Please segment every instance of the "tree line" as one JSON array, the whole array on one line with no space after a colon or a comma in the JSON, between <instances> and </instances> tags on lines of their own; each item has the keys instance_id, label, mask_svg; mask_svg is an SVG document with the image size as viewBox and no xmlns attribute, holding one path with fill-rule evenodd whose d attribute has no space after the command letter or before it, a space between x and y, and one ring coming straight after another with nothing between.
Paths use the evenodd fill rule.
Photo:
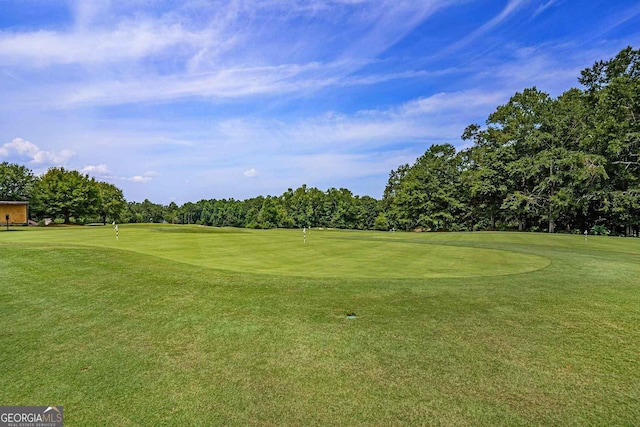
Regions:
<instances>
[{"instance_id":1,"label":"tree line","mask_svg":"<svg viewBox=\"0 0 640 427\"><path fill-rule=\"evenodd\" d=\"M640 51L628 47L609 60L601 61L582 71L578 80L585 89L573 88L554 98L534 87L517 93L488 116L484 127L474 123L465 129L462 138L470 143L470 147L458 152L449 144L431 146L413 165L403 165L391 173L384 195L384 211L393 225L407 229L420 227L436 230L516 229L577 232L589 229L596 233L637 234L640 220Z\"/></svg>"},{"instance_id":2,"label":"tree line","mask_svg":"<svg viewBox=\"0 0 640 427\"><path fill-rule=\"evenodd\" d=\"M118 187L63 168L52 168L39 178L23 165L0 163L0 197L4 200L30 200L30 215L36 218L53 217L69 222L159 222L257 228L329 227L355 229L456 230L510 229L514 230L580 232L587 230L600 234L638 234L640 222L640 51L627 47L610 60L600 61L582 71L578 80L582 88L572 88L555 98L535 87L518 92L488 116L484 125L470 124L461 136L468 146L458 152L452 144L433 145L412 164L401 165L390 173L382 199L355 195L343 188L324 191L304 185L279 196L261 196L245 200L226 199L162 205L148 201L127 203Z\"/></svg>"},{"instance_id":3,"label":"tree line","mask_svg":"<svg viewBox=\"0 0 640 427\"><path fill-rule=\"evenodd\" d=\"M223 227L264 228L287 228L320 227L354 229L375 229L381 206L380 201L368 196L360 197L343 188L324 191L303 185L295 190L289 189L280 196L260 196L241 201L233 199L209 200L201 200L195 203L186 203L180 206L172 202L167 206L152 203L148 200L129 203L125 219L129 222L162 222L186 224L196 224Z\"/></svg>"}]
</instances>

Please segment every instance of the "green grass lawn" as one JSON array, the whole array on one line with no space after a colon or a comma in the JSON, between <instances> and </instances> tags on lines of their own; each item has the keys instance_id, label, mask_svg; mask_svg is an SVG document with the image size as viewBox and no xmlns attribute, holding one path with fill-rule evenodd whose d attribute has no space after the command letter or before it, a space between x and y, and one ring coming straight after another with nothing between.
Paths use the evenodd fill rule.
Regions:
<instances>
[{"instance_id":1,"label":"green grass lawn","mask_svg":"<svg viewBox=\"0 0 640 427\"><path fill-rule=\"evenodd\" d=\"M631 426L640 423L640 239L521 233L395 233L310 230L304 244L301 230L240 230L186 226L121 226L117 242L112 227L16 228L0 234L0 405L64 405L66 426L123 425L453 425L457 426L602 425Z\"/></svg>"}]
</instances>

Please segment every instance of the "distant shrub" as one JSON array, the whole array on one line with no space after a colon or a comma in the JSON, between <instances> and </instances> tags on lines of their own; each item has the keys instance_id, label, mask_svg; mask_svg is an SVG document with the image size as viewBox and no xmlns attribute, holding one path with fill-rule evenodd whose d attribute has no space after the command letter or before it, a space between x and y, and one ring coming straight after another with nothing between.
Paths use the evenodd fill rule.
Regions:
<instances>
[{"instance_id":1,"label":"distant shrub","mask_svg":"<svg viewBox=\"0 0 640 427\"><path fill-rule=\"evenodd\" d=\"M384 231L388 231L389 229L389 223L387 217L383 214L385 213L381 213L375 218L374 223L374 229Z\"/></svg>"},{"instance_id":2,"label":"distant shrub","mask_svg":"<svg viewBox=\"0 0 640 427\"><path fill-rule=\"evenodd\" d=\"M606 236L610 234L610 231L603 225L594 225L591 229L591 234L596 235L604 235Z\"/></svg>"}]
</instances>

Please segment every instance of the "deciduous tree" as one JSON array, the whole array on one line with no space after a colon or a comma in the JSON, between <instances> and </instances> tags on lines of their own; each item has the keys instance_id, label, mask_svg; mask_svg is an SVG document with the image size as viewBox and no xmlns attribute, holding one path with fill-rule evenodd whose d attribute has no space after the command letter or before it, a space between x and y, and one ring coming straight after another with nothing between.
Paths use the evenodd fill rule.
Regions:
<instances>
[{"instance_id":1,"label":"deciduous tree","mask_svg":"<svg viewBox=\"0 0 640 427\"><path fill-rule=\"evenodd\" d=\"M55 217L63 217L65 224L69 224L71 216L77 217L81 216L94 214L98 211L99 203L99 193L98 186L95 180L75 170L67 170L62 167L55 167L49 169L41 178L38 182L36 193L38 198L42 204L43 213Z\"/></svg>"}]
</instances>

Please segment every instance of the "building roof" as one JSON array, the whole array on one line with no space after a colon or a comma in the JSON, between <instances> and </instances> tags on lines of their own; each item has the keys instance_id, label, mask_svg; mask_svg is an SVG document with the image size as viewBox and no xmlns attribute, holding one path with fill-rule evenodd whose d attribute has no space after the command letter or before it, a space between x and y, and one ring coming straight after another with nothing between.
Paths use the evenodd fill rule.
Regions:
<instances>
[{"instance_id":1,"label":"building roof","mask_svg":"<svg viewBox=\"0 0 640 427\"><path fill-rule=\"evenodd\" d=\"M30 203L27 201L0 201L0 205L26 205Z\"/></svg>"}]
</instances>

